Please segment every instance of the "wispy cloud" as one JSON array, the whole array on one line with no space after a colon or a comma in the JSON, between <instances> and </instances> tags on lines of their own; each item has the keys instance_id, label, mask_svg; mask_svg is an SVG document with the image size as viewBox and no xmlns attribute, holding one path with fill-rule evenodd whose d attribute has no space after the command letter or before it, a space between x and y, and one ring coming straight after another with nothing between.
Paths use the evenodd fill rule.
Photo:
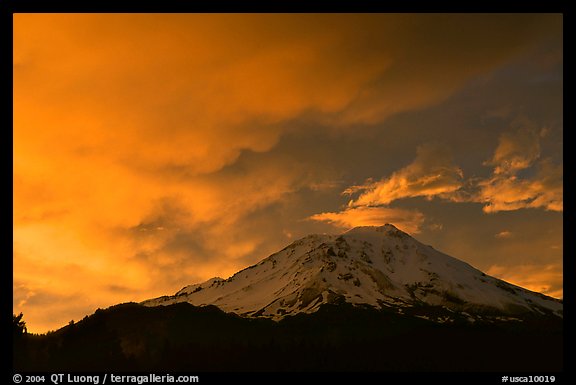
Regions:
<instances>
[{"instance_id":1,"label":"wispy cloud","mask_svg":"<svg viewBox=\"0 0 576 385\"><path fill-rule=\"evenodd\" d=\"M382 207L356 207L354 208L348 208L339 212L329 212L317 214L310 217L311 220L327 222L342 228L350 228L358 226L381 226L387 223L392 223L397 227L408 233L414 234L420 232L420 228L424 220L424 215L416 210L409 210L396 208Z\"/></svg>"},{"instance_id":2,"label":"wispy cloud","mask_svg":"<svg viewBox=\"0 0 576 385\"><path fill-rule=\"evenodd\" d=\"M428 144L418 147L415 160L407 166L395 172L389 177L376 182L369 181L361 186L353 186L344 192L350 193L362 192L358 198L349 202L349 207L356 207L380 205L387 205L396 200L405 198L421 196L430 199L436 196L457 191L462 185L463 173L461 169L453 165L447 148L437 144Z\"/></svg>"},{"instance_id":3,"label":"wispy cloud","mask_svg":"<svg viewBox=\"0 0 576 385\"><path fill-rule=\"evenodd\" d=\"M512 232L507 230L504 230L495 234L495 238L501 239L505 239L510 238L514 235L513 234Z\"/></svg>"},{"instance_id":4,"label":"wispy cloud","mask_svg":"<svg viewBox=\"0 0 576 385\"><path fill-rule=\"evenodd\" d=\"M463 175L461 170L452 164L448 149L438 144L428 144L418 147L415 160L405 167L395 172L389 177L376 181L370 179L366 180L364 184L351 186L345 189L341 194L351 196L359 194L357 198L349 201L346 208L338 212L330 212L313 215L309 218L316 221L324 221L340 227L348 228L357 226L393 224L410 233L418 233L425 219L423 214L416 210L411 210L388 207L390 203L400 199L414 197L424 197L428 199L458 190L461 186Z\"/></svg>"},{"instance_id":5,"label":"wispy cloud","mask_svg":"<svg viewBox=\"0 0 576 385\"><path fill-rule=\"evenodd\" d=\"M472 201L476 201L484 204L483 210L487 213L492 213L500 211L509 211L527 208L541 208L552 211L563 211L563 166L554 164L548 160L543 160L537 165L538 171L534 177L524 178L509 173L494 174L491 178L478 182L479 191L477 195L473 196Z\"/></svg>"},{"instance_id":6,"label":"wispy cloud","mask_svg":"<svg viewBox=\"0 0 576 385\"><path fill-rule=\"evenodd\" d=\"M499 139L499 143L492 158L485 164L493 166L492 176L477 183L478 192L470 199L484 204L483 210L487 213L516 210L524 208L541 208L552 211L563 211L563 166L555 164L549 159L540 159L540 141L546 130L535 127L533 123L524 118L517 118L513 123L513 129L502 134ZM525 177L518 175L522 171L532 171L534 175Z\"/></svg>"},{"instance_id":7,"label":"wispy cloud","mask_svg":"<svg viewBox=\"0 0 576 385\"><path fill-rule=\"evenodd\" d=\"M545 130L539 131L526 117L517 117L511 124L512 130L501 134L498 145L491 159L485 163L494 167L494 174L498 175L503 174L514 174L519 171L530 167L540 156L540 136Z\"/></svg>"},{"instance_id":8,"label":"wispy cloud","mask_svg":"<svg viewBox=\"0 0 576 385\"><path fill-rule=\"evenodd\" d=\"M538 208L553 211L563 211L563 165L554 163L550 158L541 158L541 141L549 131L546 127L539 128L536 124L521 115L513 120L509 129L500 135L497 147L491 159L487 160L483 165L493 167L490 177L475 177L467 179L461 189L456 190L444 197L454 202L474 202L483 204L483 212L488 213L494 213L502 211L511 211L530 208Z\"/></svg>"}]
</instances>

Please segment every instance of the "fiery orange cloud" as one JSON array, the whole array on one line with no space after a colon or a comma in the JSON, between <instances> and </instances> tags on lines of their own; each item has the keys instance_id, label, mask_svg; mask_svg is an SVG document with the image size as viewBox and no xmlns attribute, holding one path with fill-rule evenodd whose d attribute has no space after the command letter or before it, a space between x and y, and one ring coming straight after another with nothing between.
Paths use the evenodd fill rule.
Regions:
<instances>
[{"instance_id":1,"label":"fiery orange cloud","mask_svg":"<svg viewBox=\"0 0 576 385\"><path fill-rule=\"evenodd\" d=\"M479 183L481 190L479 195L476 200L485 204L483 210L487 213L516 210L524 208L542 208L553 211L563 211L563 167L560 165L554 165L547 162L541 163L541 169L535 178L527 179L523 179L514 175L502 177L495 177Z\"/></svg>"},{"instance_id":2,"label":"fiery orange cloud","mask_svg":"<svg viewBox=\"0 0 576 385\"><path fill-rule=\"evenodd\" d=\"M395 172L388 178L361 186L354 186L355 192L364 191L357 199L349 202L349 207L386 205L398 199L421 196L431 198L438 195L452 192L459 189L462 185L463 174L461 169L453 165L446 149L436 145L429 144L418 147L416 159L409 165Z\"/></svg>"},{"instance_id":3,"label":"fiery orange cloud","mask_svg":"<svg viewBox=\"0 0 576 385\"><path fill-rule=\"evenodd\" d=\"M555 264L549 264L547 265L531 265L509 266L493 265L487 270L487 274L491 275L509 282L523 287L533 291L540 292L553 297L559 298L563 298L563 270L561 265Z\"/></svg>"},{"instance_id":4,"label":"fiery orange cloud","mask_svg":"<svg viewBox=\"0 0 576 385\"><path fill-rule=\"evenodd\" d=\"M83 313L95 310L95 304L101 307L124 301L135 300L173 291L175 282L201 281L216 274L226 276L245 266L243 262L237 259L250 253L262 240L262 236L255 233L244 235L238 234L237 225L246 216L276 201L308 181L301 178L301 171L294 166L280 178L276 178L277 168L262 164L249 172L222 180L212 179L171 180L167 177L162 185L144 177L131 174L112 183L106 181L107 173L97 174L79 186L72 180L68 184L63 179L60 186L78 189L75 202L73 195L57 195L58 201L36 202L36 197L15 199L14 250L14 272L21 285L21 289L44 294L51 293L51 297L74 295L76 303L86 302ZM65 322L45 310L38 314L24 303L21 307L36 318L36 325L53 328ZM194 241L187 241L194 233L202 235L200 248L195 249ZM61 211L49 212L60 204L71 207ZM201 257L206 253L218 255L215 259ZM35 207L39 214L25 208ZM126 290L115 290L119 285ZM41 322L40 315L48 320ZM78 314L65 317L77 318Z\"/></svg>"},{"instance_id":5,"label":"fiery orange cloud","mask_svg":"<svg viewBox=\"0 0 576 385\"><path fill-rule=\"evenodd\" d=\"M348 208L340 212L329 212L317 214L310 217L311 220L328 222L343 228L352 228L358 226L381 226L387 223L394 223L395 226L404 231L413 234L419 233L421 225L424 221L424 215L416 210L412 210L384 207L358 207L354 208Z\"/></svg>"},{"instance_id":6,"label":"fiery orange cloud","mask_svg":"<svg viewBox=\"0 0 576 385\"><path fill-rule=\"evenodd\" d=\"M512 123L511 129L500 136L498 145L492 158L484 164L493 166L492 175L488 178L471 181L474 186L470 191L458 191L447 198L456 201L465 201L478 202L484 204L483 211L487 213L493 213L501 211L510 211L528 208L538 208L559 212L563 211L563 165L554 163L548 158L541 159L540 142L547 132L546 127L540 128L524 117L518 117ZM533 174L529 176L519 176L520 171L528 171Z\"/></svg>"},{"instance_id":7,"label":"fiery orange cloud","mask_svg":"<svg viewBox=\"0 0 576 385\"><path fill-rule=\"evenodd\" d=\"M494 166L494 174L513 173L528 168L540 157L540 137L541 135L535 127L531 127L531 123L525 118L518 118L512 123L516 126L516 130L504 133L500 136L498 145L491 160L485 163Z\"/></svg>"},{"instance_id":8,"label":"fiery orange cloud","mask_svg":"<svg viewBox=\"0 0 576 385\"><path fill-rule=\"evenodd\" d=\"M511 238L513 235L512 231L504 230L495 234L495 237L499 239L504 239Z\"/></svg>"},{"instance_id":9,"label":"fiery orange cloud","mask_svg":"<svg viewBox=\"0 0 576 385\"><path fill-rule=\"evenodd\" d=\"M381 122L394 114L438 104L473 77L486 72L525 52L536 42L561 32L554 17L529 15L495 15L486 29L484 17L473 15L326 15L14 14L13 66L14 156L14 312L24 311L31 332L56 328L95 309L123 301L139 300L173 291L175 286L231 273L283 245L283 239L268 240L264 230L274 217L260 222L253 218L261 211L285 203L301 189L321 190L333 185L333 174L298 163L296 155L279 158L275 163L237 166L242 154L271 152L287 133L304 129L293 122L300 119L312 122L332 132L353 134L357 128ZM334 219L339 223L376 222L375 216L400 221L399 212L381 208L358 208ZM405 230L416 232L422 217L409 211Z\"/></svg>"},{"instance_id":10,"label":"fiery orange cloud","mask_svg":"<svg viewBox=\"0 0 576 385\"><path fill-rule=\"evenodd\" d=\"M545 134L546 130L538 130L526 119L517 119L515 123L518 127L500 136L498 145L491 160L485 163L494 166L492 177L478 182L479 193L472 199L485 204L483 210L488 213L515 210L523 208L542 208L553 211L563 211L563 166L554 164L548 159L540 160L540 138ZM535 164L538 170L533 177L521 177L517 175L521 170L531 169Z\"/></svg>"}]
</instances>

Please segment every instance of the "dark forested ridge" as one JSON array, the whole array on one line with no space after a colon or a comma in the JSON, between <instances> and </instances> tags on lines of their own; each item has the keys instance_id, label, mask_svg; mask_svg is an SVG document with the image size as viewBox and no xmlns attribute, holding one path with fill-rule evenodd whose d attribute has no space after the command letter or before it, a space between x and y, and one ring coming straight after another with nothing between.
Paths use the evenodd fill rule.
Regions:
<instances>
[{"instance_id":1,"label":"dark forested ridge","mask_svg":"<svg viewBox=\"0 0 576 385\"><path fill-rule=\"evenodd\" d=\"M42 336L26 334L14 339L14 371L133 370L236 371L513 371L532 372L561 371L563 364L562 320L557 317L532 318L519 322L510 321L493 324L457 322L448 325L435 323L411 316L342 304L323 306L317 313L292 316L277 322L267 319L250 319L223 312L214 306L198 307L183 303L162 307L149 307L128 303L101 310L81 321Z\"/></svg>"}]
</instances>

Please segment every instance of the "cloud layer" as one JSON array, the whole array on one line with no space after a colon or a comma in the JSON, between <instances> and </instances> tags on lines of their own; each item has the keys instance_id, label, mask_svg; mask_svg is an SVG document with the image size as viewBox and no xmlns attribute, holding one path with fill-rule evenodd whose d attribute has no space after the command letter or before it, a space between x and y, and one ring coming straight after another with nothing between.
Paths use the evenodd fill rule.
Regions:
<instances>
[{"instance_id":1,"label":"cloud layer","mask_svg":"<svg viewBox=\"0 0 576 385\"><path fill-rule=\"evenodd\" d=\"M561 37L561 24L555 15L335 15L90 14L14 14L14 84L14 310L24 312L32 332L58 327L99 307L170 293L181 286L217 275L226 276L284 246L289 238L275 234L295 234L326 221L342 226L394 222L412 233L420 230L424 216L419 210L389 207L396 199L450 195L462 182L462 174L443 151L427 145L418 150L416 162L377 182L364 184L355 203L333 214L326 198L340 186L333 181L347 177L350 184L364 179L313 161L306 163L297 145L284 154L275 151L286 137L310 131L319 133L314 146L322 147L334 137L358 138L397 115L439 105L472 80L511 62L549 40ZM558 194L546 195L552 185L558 190L558 166L531 158L543 171L531 188L538 197L522 201L540 207L559 208ZM497 160L513 158L517 151L503 148ZM486 199L493 203L501 191L491 192L486 186ZM365 149L350 151L348 164ZM387 127L391 140L395 139L395 127ZM317 212L316 221L300 221Z\"/></svg>"}]
</instances>

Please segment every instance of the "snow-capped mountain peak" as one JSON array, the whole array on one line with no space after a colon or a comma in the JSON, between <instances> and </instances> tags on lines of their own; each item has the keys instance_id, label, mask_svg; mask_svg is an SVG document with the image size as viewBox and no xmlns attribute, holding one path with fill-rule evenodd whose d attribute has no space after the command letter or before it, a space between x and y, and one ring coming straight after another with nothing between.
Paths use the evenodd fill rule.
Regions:
<instances>
[{"instance_id":1,"label":"snow-capped mountain peak","mask_svg":"<svg viewBox=\"0 0 576 385\"><path fill-rule=\"evenodd\" d=\"M368 306L403 313L408 313L442 322L448 313L471 320L490 318L513 318L527 315L550 314L562 316L562 302L519 287L487 275L464 262L449 256L421 243L389 223L379 227L367 226L354 228L339 235L310 235L298 240L276 253L226 279L214 278L202 283L184 287L174 295L143 301L144 306L157 306L186 301L196 306L215 305L226 311L250 317L267 317L279 319L287 315L315 312L324 304L345 302L358 306ZM431 308L442 310L434 315L422 310Z\"/></svg>"}]
</instances>

